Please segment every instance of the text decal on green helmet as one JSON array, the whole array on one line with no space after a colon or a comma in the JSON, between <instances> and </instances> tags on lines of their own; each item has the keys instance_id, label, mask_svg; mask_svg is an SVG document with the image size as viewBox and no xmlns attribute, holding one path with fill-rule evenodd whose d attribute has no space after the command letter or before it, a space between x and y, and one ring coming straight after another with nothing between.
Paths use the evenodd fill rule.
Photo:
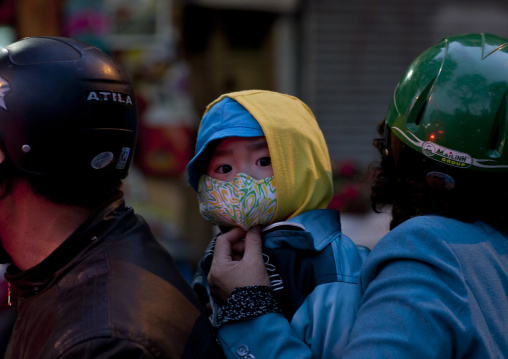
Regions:
<instances>
[{"instance_id":1,"label":"text decal on green helmet","mask_svg":"<svg viewBox=\"0 0 508 359\"><path fill-rule=\"evenodd\" d=\"M444 164L461 168L467 168L471 166L475 167L488 169L501 168L508 168L508 165L496 165L494 160L490 159L476 159L466 153L454 150L440 145L430 141L424 141L412 134L412 139L398 127L393 127L392 130L397 132L405 138L411 144L418 148L420 148L422 153L426 156L432 159L443 163Z\"/></svg>"},{"instance_id":2,"label":"text decal on green helmet","mask_svg":"<svg viewBox=\"0 0 508 359\"><path fill-rule=\"evenodd\" d=\"M422 150L423 154L430 158L443 162L449 165L457 167L466 168L470 166L472 162L471 156L465 153L453 150L439 145L429 141L425 141L422 145Z\"/></svg>"}]
</instances>

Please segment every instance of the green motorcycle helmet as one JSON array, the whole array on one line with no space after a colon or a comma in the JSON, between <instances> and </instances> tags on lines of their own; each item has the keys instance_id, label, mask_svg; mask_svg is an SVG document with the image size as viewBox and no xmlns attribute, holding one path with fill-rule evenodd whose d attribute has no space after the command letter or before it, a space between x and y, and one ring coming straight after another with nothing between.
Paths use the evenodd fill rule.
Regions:
<instances>
[{"instance_id":1,"label":"green motorcycle helmet","mask_svg":"<svg viewBox=\"0 0 508 359\"><path fill-rule=\"evenodd\" d=\"M406 70L395 89L385 120L385 144L384 155L391 158L396 168L426 175L434 170L451 178L443 180L454 182L455 177L469 174L508 173L508 117L507 102L508 80L508 39L489 34L465 34L445 38L419 55Z\"/></svg>"}]
</instances>

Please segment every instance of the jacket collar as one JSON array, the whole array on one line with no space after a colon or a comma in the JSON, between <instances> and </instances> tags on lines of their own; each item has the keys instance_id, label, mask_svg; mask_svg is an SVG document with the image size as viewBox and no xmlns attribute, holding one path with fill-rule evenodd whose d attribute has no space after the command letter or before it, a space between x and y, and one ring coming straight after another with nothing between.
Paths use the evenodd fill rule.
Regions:
<instances>
[{"instance_id":1,"label":"jacket collar","mask_svg":"<svg viewBox=\"0 0 508 359\"><path fill-rule=\"evenodd\" d=\"M116 218L123 215L129 208L125 206L123 198L116 198L114 201L110 202L99 210L82 224L80 227L44 260L35 266L24 271L22 271L13 264L8 267L5 274L5 279L13 286L13 294L23 294L23 296L31 296L40 293L67 272L66 268L70 268L71 264L78 255L86 248L97 244L104 233L110 230L117 222Z\"/></svg>"},{"instance_id":2,"label":"jacket collar","mask_svg":"<svg viewBox=\"0 0 508 359\"><path fill-rule=\"evenodd\" d=\"M277 222L262 229L265 247L273 249L286 245L294 248L317 251L321 250L335 238L341 234L340 213L338 211L327 209L318 209L303 213L287 221ZM291 230L291 233L283 233L284 230Z\"/></svg>"}]
</instances>

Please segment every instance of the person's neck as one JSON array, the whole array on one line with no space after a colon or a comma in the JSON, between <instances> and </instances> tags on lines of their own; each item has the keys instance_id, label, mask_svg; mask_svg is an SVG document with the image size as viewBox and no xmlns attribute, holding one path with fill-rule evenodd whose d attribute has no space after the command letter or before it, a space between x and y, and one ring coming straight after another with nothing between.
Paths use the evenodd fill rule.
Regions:
<instances>
[{"instance_id":1,"label":"person's neck","mask_svg":"<svg viewBox=\"0 0 508 359\"><path fill-rule=\"evenodd\" d=\"M58 204L48 201L32 192L26 183L21 182L16 184L8 195L0 199L0 238L5 249L11 257L15 265L21 270L25 270L38 264L48 256L62 243L91 215L91 211L80 207Z\"/></svg>"}]
</instances>

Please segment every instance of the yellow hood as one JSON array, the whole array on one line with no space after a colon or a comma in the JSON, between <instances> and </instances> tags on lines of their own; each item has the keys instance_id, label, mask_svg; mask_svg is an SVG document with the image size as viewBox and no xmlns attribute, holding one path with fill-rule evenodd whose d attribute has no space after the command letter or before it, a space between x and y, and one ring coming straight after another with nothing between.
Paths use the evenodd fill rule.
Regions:
<instances>
[{"instance_id":1,"label":"yellow hood","mask_svg":"<svg viewBox=\"0 0 508 359\"><path fill-rule=\"evenodd\" d=\"M254 118L258 121L266 137L271 157L274 174L278 204L274 221L286 220L310 210L326 208L331 199L333 190L331 165L327 146L323 135L311 110L300 100L292 96L274 92L261 90L249 90L224 94L209 105L205 113L218 102L227 97L234 99L249 111Z\"/></svg>"}]
</instances>

